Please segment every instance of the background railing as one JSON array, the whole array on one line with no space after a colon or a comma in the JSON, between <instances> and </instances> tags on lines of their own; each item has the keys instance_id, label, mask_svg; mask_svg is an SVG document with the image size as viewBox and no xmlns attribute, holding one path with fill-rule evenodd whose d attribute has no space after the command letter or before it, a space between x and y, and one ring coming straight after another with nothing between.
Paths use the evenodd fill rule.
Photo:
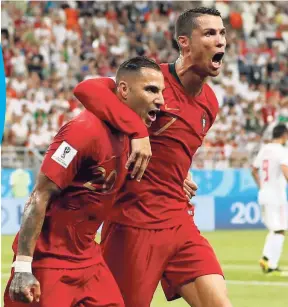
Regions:
<instances>
[{"instance_id":1,"label":"background railing","mask_svg":"<svg viewBox=\"0 0 288 307\"><path fill-rule=\"evenodd\" d=\"M249 167L253 158L259 148L259 144L251 151L241 148L229 148L228 150L224 147L200 147L194 156L192 166L193 168L204 169L221 169L234 168ZM2 168L27 168L32 170L38 172L40 166L47 148L39 149L24 147L6 146L1 147L2 153L1 161L2 165Z\"/></svg>"},{"instance_id":2,"label":"background railing","mask_svg":"<svg viewBox=\"0 0 288 307\"><path fill-rule=\"evenodd\" d=\"M3 146L1 149L1 164L2 168L13 168L30 169L34 174L36 176L40 168L46 149L39 149L23 147L7 146Z\"/></svg>"}]
</instances>

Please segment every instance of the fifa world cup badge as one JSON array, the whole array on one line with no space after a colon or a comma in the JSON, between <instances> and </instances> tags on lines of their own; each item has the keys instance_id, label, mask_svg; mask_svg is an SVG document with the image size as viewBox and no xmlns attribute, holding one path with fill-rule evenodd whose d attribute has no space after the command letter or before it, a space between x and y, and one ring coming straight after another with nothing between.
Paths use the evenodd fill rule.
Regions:
<instances>
[{"instance_id":1,"label":"fifa world cup badge","mask_svg":"<svg viewBox=\"0 0 288 307\"><path fill-rule=\"evenodd\" d=\"M206 118L206 113L203 113L201 118L202 126L202 133L206 132L205 131L207 119Z\"/></svg>"}]
</instances>

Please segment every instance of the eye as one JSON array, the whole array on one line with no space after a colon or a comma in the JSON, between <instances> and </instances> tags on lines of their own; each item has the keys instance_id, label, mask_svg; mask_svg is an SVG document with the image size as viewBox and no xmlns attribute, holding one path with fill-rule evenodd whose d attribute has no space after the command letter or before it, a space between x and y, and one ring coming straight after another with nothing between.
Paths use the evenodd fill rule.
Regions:
<instances>
[{"instance_id":1,"label":"eye","mask_svg":"<svg viewBox=\"0 0 288 307\"><path fill-rule=\"evenodd\" d=\"M154 93L158 93L159 92L159 88L155 86L147 86L146 88L145 86L145 91L151 92Z\"/></svg>"}]
</instances>

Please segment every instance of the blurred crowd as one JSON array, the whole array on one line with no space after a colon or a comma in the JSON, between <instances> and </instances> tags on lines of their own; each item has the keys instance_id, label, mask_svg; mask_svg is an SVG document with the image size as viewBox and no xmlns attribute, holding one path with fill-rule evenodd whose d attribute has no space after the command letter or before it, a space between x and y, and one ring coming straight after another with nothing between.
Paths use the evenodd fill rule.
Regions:
<instances>
[{"instance_id":1,"label":"blurred crowd","mask_svg":"<svg viewBox=\"0 0 288 307\"><path fill-rule=\"evenodd\" d=\"M213 167L242 166L248 161L247 152L252 152L260 143L263 133L267 126L276 121L288 122L288 5L283 2L236 2L235 1L205 1L191 2L165 1L161 2L135 1L112 2L70 1L55 2L51 1L1 2L1 37L6 77L7 92L5 132L2 145L26 146L44 151L59 128L66 122L80 112L82 107L72 94L72 90L76 84L84 79L99 76L114 76L117 68L121 62L132 56L143 55L153 58L158 62L172 62L177 58L178 50L173 35L175 21L179 13L185 9L200 6L214 6L221 12L227 31L227 46L222 73L216 78L209 81L217 96L220 106L220 113L213 127L209 132L204 142L204 149L200 150L195 160L195 167Z\"/></svg>"}]
</instances>

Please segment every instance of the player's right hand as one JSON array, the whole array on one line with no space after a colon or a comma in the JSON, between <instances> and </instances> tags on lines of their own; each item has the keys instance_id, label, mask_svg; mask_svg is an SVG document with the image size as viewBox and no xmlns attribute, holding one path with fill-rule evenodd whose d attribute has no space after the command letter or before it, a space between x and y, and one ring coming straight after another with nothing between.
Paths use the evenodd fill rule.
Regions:
<instances>
[{"instance_id":1,"label":"player's right hand","mask_svg":"<svg viewBox=\"0 0 288 307\"><path fill-rule=\"evenodd\" d=\"M133 162L134 166L131 174L131 178L134 178L136 175L136 181L140 181L148 165L150 159L152 155L151 146L149 137L143 137L145 138L133 139L131 141L131 153L129 157L125 167L128 169Z\"/></svg>"},{"instance_id":2,"label":"player's right hand","mask_svg":"<svg viewBox=\"0 0 288 307\"><path fill-rule=\"evenodd\" d=\"M24 303L30 303L34 301L39 302L41 293L39 281L36 279L32 273L24 272L15 272L9 289L9 294L12 301L16 301Z\"/></svg>"}]
</instances>

